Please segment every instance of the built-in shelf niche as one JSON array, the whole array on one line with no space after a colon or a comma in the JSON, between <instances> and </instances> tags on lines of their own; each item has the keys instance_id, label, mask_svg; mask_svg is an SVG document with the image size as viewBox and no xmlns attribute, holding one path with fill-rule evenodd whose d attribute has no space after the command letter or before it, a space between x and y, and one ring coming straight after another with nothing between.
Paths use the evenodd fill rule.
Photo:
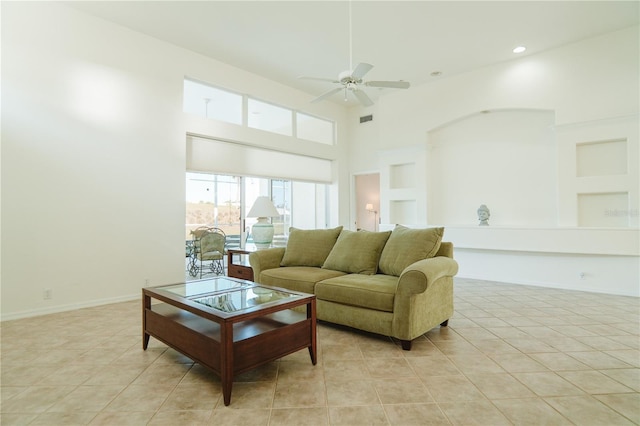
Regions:
<instances>
[{"instance_id":1,"label":"built-in shelf niche","mask_svg":"<svg viewBox=\"0 0 640 426\"><path fill-rule=\"evenodd\" d=\"M417 213L417 204L415 200L394 200L390 202L390 219L389 223L404 224L412 224L418 222Z\"/></svg>"},{"instance_id":2,"label":"built-in shelf niche","mask_svg":"<svg viewBox=\"0 0 640 426\"><path fill-rule=\"evenodd\" d=\"M395 148L379 152L380 176L380 216L382 224L406 224L427 223L426 201L427 183L426 169L427 150L425 145L415 145L410 147Z\"/></svg>"},{"instance_id":3,"label":"built-in shelf niche","mask_svg":"<svg viewBox=\"0 0 640 426\"><path fill-rule=\"evenodd\" d=\"M627 174L627 139L619 139L617 140L612 140L582 143L576 144L576 177L582 177L618 175Z\"/></svg>"},{"instance_id":4,"label":"built-in shelf niche","mask_svg":"<svg viewBox=\"0 0 640 426\"><path fill-rule=\"evenodd\" d=\"M391 165L389 169L390 189L413 188L415 187L416 165L415 163L408 163L406 164L399 164Z\"/></svg>"},{"instance_id":5,"label":"built-in shelf niche","mask_svg":"<svg viewBox=\"0 0 640 426\"><path fill-rule=\"evenodd\" d=\"M628 227L630 215L629 204L629 194L626 192L617 192L613 193L590 193L578 194L578 226L583 227Z\"/></svg>"}]
</instances>

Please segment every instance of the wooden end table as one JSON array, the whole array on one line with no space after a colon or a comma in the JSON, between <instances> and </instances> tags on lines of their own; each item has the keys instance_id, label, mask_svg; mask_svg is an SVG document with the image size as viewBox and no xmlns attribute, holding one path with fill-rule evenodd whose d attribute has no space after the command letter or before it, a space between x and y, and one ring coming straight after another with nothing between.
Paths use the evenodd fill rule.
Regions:
<instances>
[{"instance_id":1,"label":"wooden end table","mask_svg":"<svg viewBox=\"0 0 640 426\"><path fill-rule=\"evenodd\" d=\"M227 276L253 281L254 277L253 271L249 262L249 256L251 252L256 251L251 249L229 249L227 252Z\"/></svg>"},{"instance_id":2,"label":"wooden end table","mask_svg":"<svg viewBox=\"0 0 640 426\"><path fill-rule=\"evenodd\" d=\"M142 289L143 350L147 348L149 340L152 336L218 374L221 378L225 406L230 404L233 377L237 375L302 349L308 348L313 366L317 360L316 319L316 301L313 295L259 285L250 281L224 277ZM306 305L306 315L290 308ZM162 303L152 303L153 298Z\"/></svg>"}]
</instances>

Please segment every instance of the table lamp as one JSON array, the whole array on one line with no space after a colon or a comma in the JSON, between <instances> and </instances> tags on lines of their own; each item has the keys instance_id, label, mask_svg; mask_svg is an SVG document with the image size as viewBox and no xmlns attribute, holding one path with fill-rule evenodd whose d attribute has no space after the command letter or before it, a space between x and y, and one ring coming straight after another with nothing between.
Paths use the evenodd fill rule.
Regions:
<instances>
[{"instance_id":1,"label":"table lamp","mask_svg":"<svg viewBox=\"0 0 640 426\"><path fill-rule=\"evenodd\" d=\"M247 215L247 217L257 217L257 222L252 227L251 233L252 232L254 244L258 249L269 248L273 240L274 232L273 224L269 222L268 218L280 216L280 214L270 199L265 196L259 196L254 203Z\"/></svg>"}]
</instances>

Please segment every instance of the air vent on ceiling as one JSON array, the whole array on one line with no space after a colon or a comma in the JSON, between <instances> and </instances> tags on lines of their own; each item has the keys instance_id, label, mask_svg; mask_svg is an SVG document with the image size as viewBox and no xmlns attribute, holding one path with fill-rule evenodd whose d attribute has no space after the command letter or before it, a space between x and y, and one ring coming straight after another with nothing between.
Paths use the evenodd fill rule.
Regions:
<instances>
[{"instance_id":1,"label":"air vent on ceiling","mask_svg":"<svg viewBox=\"0 0 640 426\"><path fill-rule=\"evenodd\" d=\"M368 115L360 117L360 123L364 123L367 122L372 121L373 117L371 114L369 115Z\"/></svg>"}]
</instances>

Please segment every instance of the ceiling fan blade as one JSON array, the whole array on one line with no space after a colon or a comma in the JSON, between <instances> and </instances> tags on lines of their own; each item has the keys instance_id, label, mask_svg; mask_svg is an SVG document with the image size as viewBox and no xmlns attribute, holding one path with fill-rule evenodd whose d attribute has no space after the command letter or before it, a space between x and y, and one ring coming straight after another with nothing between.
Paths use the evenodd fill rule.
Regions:
<instances>
[{"instance_id":1,"label":"ceiling fan blade","mask_svg":"<svg viewBox=\"0 0 640 426\"><path fill-rule=\"evenodd\" d=\"M367 94L360 90L354 90L353 93L360 102L361 104L365 106L369 106L373 105L373 101L371 100Z\"/></svg>"},{"instance_id":2,"label":"ceiling fan blade","mask_svg":"<svg viewBox=\"0 0 640 426\"><path fill-rule=\"evenodd\" d=\"M363 76L373 68L373 65L366 63L359 63L353 71L351 75L354 79L359 80L363 78Z\"/></svg>"},{"instance_id":3,"label":"ceiling fan blade","mask_svg":"<svg viewBox=\"0 0 640 426\"><path fill-rule=\"evenodd\" d=\"M405 81L369 81L364 83L367 86L372 87L395 88L402 89L406 89L410 87L410 83Z\"/></svg>"},{"instance_id":4,"label":"ceiling fan blade","mask_svg":"<svg viewBox=\"0 0 640 426\"><path fill-rule=\"evenodd\" d=\"M337 87L339 88L335 88L319 96L312 100L311 99L311 103L315 103L327 98L340 91L344 89L341 87Z\"/></svg>"},{"instance_id":5,"label":"ceiling fan blade","mask_svg":"<svg viewBox=\"0 0 640 426\"><path fill-rule=\"evenodd\" d=\"M299 76L298 79L312 80L319 81L329 82L336 83L340 83L334 78L325 78L319 77L303 76Z\"/></svg>"}]
</instances>

